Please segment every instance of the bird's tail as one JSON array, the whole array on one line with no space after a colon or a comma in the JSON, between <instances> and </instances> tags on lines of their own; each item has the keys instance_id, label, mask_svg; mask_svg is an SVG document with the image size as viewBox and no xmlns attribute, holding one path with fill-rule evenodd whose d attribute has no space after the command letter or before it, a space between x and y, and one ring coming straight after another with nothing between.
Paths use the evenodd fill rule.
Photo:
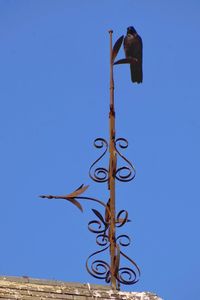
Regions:
<instances>
[{"instance_id":1,"label":"bird's tail","mask_svg":"<svg viewBox=\"0 0 200 300\"><path fill-rule=\"evenodd\" d=\"M132 82L142 83L143 79L142 67L140 63L135 63L137 64L130 64L131 78Z\"/></svg>"}]
</instances>

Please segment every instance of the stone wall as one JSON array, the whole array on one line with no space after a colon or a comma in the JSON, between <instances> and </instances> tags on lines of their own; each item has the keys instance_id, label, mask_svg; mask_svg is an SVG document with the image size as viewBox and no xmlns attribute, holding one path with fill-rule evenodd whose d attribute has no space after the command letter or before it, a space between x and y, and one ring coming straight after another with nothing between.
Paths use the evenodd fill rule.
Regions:
<instances>
[{"instance_id":1,"label":"stone wall","mask_svg":"<svg viewBox=\"0 0 200 300\"><path fill-rule=\"evenodd\" d=\"M57 281L42 280L38 279L34 279L26 277L5 277L1 276L0 279L0 299L8 300L48 300L52 299L57 300L65 299L72 300L112 300L116 299L121 300L163 300L154 294L147 292L125 292L112 290L109 286L84 284L78 283L73 283Z\"/></svg>"}]
</instances>

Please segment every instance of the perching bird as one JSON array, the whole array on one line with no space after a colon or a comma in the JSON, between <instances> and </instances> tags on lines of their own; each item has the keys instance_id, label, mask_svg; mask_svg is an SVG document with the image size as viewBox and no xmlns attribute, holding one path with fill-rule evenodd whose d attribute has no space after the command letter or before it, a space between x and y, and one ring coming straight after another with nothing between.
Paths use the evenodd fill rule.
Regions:
<instances>
[{"instance_id":1,"label":"perching bird","mask_svg":"<svg viewBox=\"0 0 200 300\"><path fill-rule=\"evenodd\" d=\"M134 27L132 26L131 26L127 28L127 34L124 39L124 49L126 58L130 58L134 60L133 63L130 63L131 77L132 82L134 82L141 83L143 79L142 66L142 47L143 49L142 41L141 37L138 35Z\"/></svg>"}]
</instances>

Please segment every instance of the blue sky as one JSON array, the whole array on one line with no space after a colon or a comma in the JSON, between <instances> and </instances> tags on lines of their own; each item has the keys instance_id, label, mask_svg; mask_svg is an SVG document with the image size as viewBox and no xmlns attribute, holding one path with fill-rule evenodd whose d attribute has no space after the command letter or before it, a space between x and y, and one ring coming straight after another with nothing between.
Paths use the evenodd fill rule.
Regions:
<instances>
[{"instance_id":1,"label":"blue sky","mask_svg":"<svg viewBox=\"0 0 200 300\"><path fill-rule=\"evenodd\" d=\"M115 88L117 137L126 137L130 142L125 154L135 165L138 174L133 182L117 184L117 209L128 209L131 221L123 231L132 237L132 244L126 251L140 266L142 274L138 284L123 288L129 291L152 291L167 299L185 300L195 298L200 294L199 279L200 274L199 257L200 250L199 227L200 194L199 189L200 149L200 110L199 71L200 35L199 0L143 1L126 0L120 1L38 0L0 0L0 83L1 112L0 123L1 166L0 171L1 193L1 225L0 275L22 276L104 284L88 275L85 269L85 259L96 249L95 238L87 229L87 223L92 217L91 208L98 208L84 202L84 215L66 201L46 201L37 197L41 194L67 194L83 183L91 185L87 195L107 200L108 194L105 184L97 184L89 179L88 170L91 164L98 156L99 152L93 148L93 140L97 137L108 138L109 80L109 40L108 29L114 29L114 40L126 32L127 26L133 25L142 37L144 46L144 84L132 85L128 65L115 67ZM122 49L118 57L125 56Z\"/></svg>"}]
</instances>

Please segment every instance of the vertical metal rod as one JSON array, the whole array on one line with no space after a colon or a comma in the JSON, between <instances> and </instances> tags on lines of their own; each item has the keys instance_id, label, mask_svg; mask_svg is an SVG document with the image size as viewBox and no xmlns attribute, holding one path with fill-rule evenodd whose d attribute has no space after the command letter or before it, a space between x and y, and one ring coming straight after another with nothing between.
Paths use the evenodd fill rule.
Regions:
<instances>
[{"instance_id":1,"label":"vertical metal rod","mask_svg":"<svg viewBox=\"0 0 200 300\"><path fill-rule=\"evenodd\" d=\"M116 249L115 226L115 181L116 163L115 140L115 120L114 97L114 84L113 73L112 50L112 35L113 31L109 29L110 39L110 102L109 125L110 134L109 145L110 156L109 161L109 178L110 200L110 209L111 213L110 226L109 236L110 244L110 260L111 266L110 264L111 276L111 285L113 289L117 288L115 272L116 272L115 267L115 257Z\"/></svg>"}]
</instances>

